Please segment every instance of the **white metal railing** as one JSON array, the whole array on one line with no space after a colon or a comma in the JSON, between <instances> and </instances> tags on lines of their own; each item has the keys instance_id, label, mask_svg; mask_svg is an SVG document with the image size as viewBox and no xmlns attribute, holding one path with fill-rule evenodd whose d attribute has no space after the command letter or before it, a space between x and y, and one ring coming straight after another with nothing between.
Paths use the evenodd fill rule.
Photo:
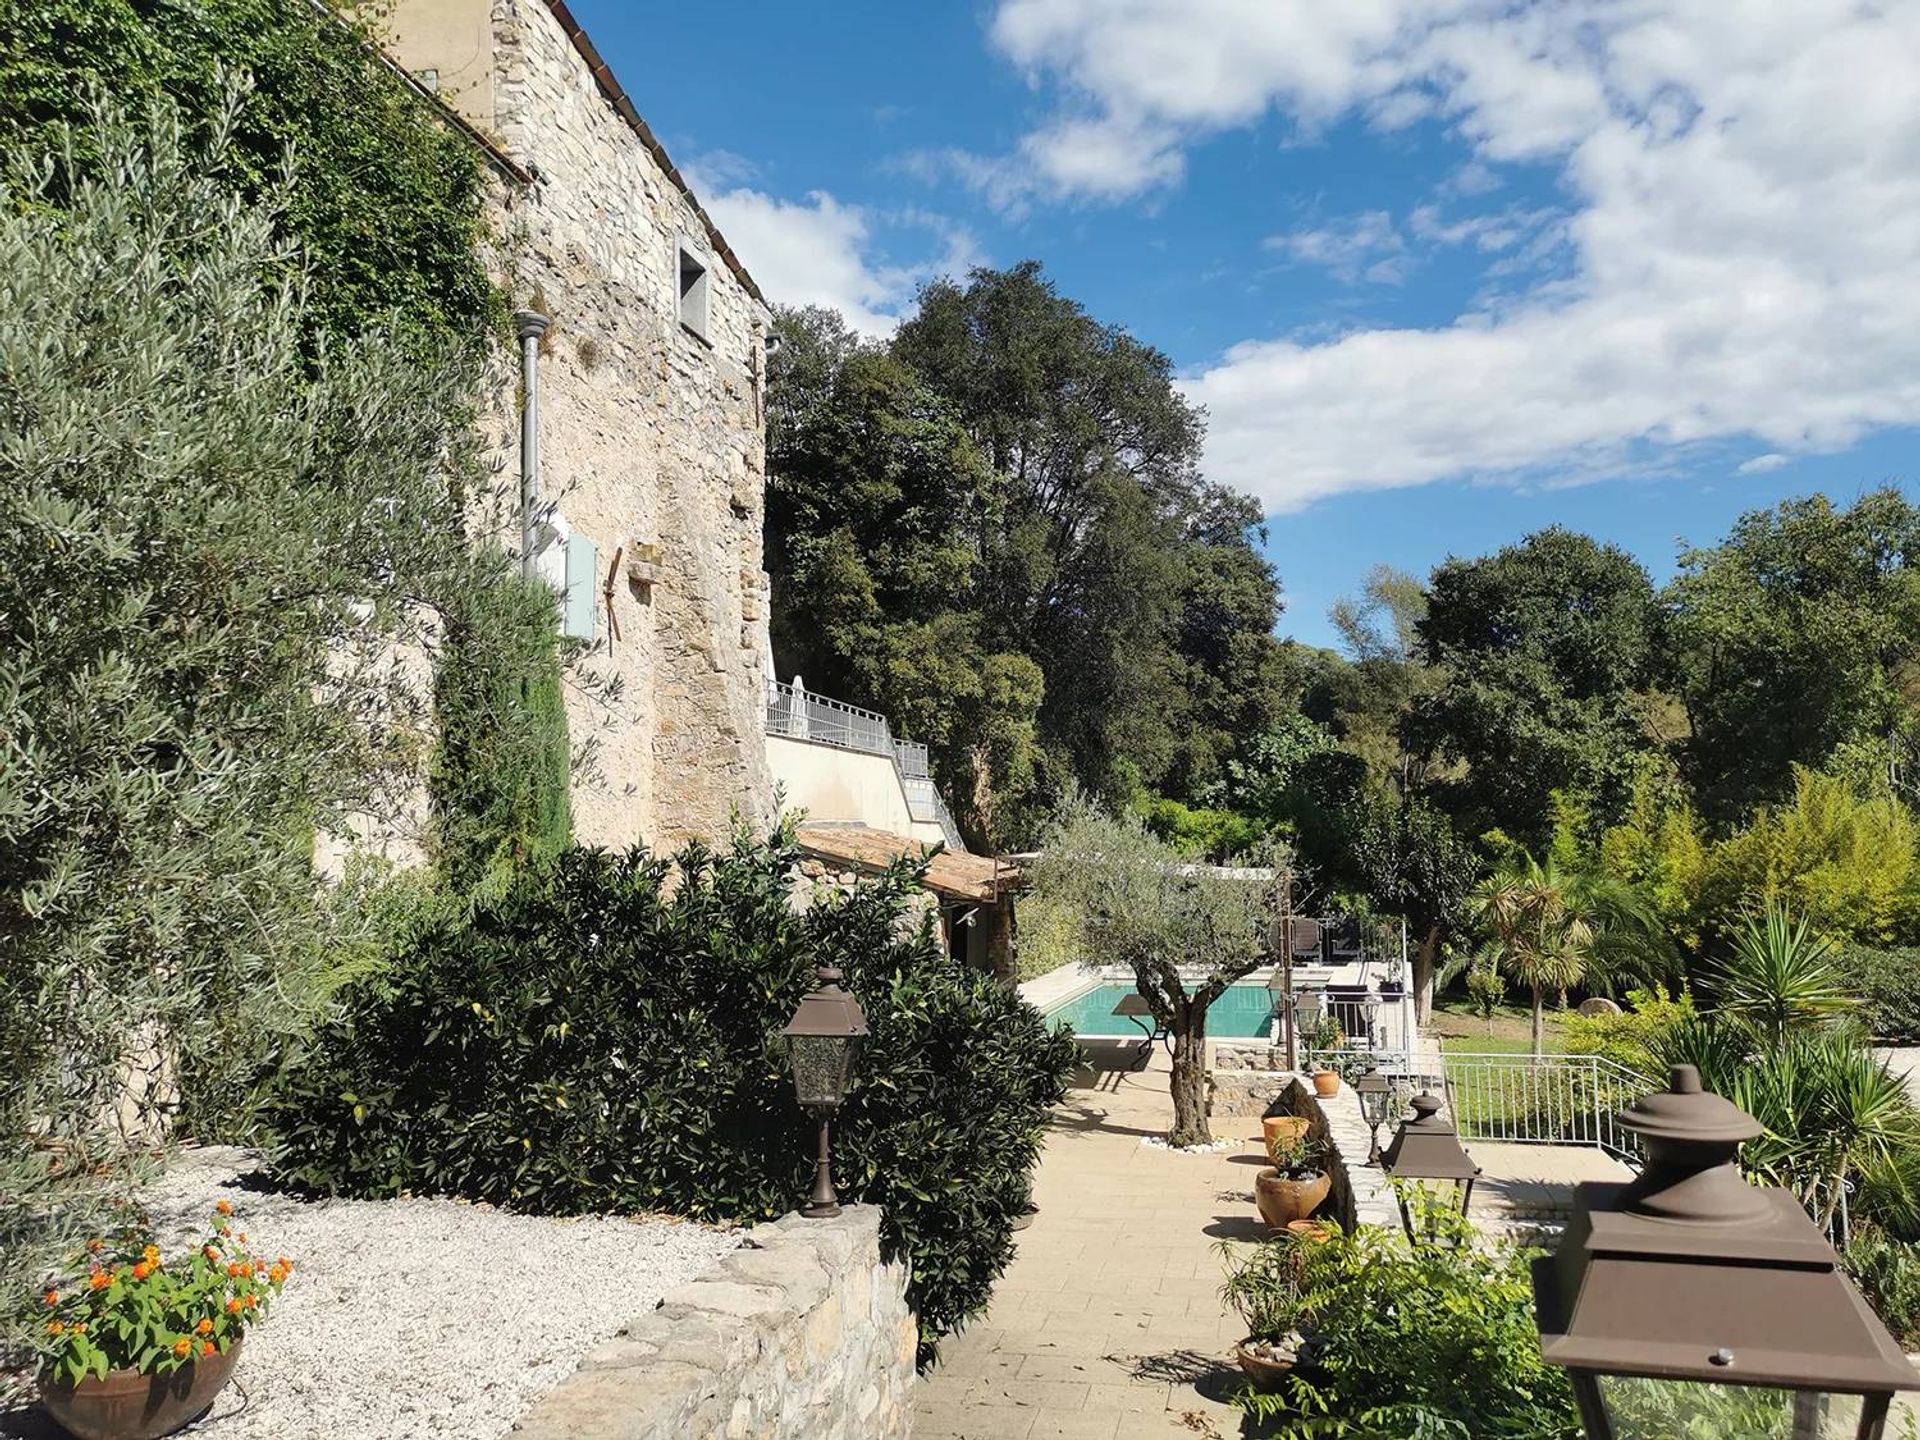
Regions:
<instances>
[{"instance_id":1,"label":"white metal railing","mask_svg":"<svg viewBox=\"0 0 1920 1440\"><path fill-rule=\"evenodd\" d=\"M1637 1165L1643 1155L1638 1137L1618 1123L1618 1114L1632 1101L1661 1088L1654 1080L1604 1057L1593 1055L1472 1054L1453 1052L1442 1054L1443 1080L1449 1112L1463 1140L1593 1146L1618 1159Z\"/></svg>"},{"instance_id":2,"label":"white metal railing","mask_svg":"<svg viewBox=\"0 0 1920 1440\"><path fill-rule=\"evenodd\" d=\"M775 681L768 684L766 733L886 757L893 763L907 801L910 817L917 822L938 824L949 851L964 852L967 848L930 774L928 748L922 743L894 740L886 715L804 690L804 686Z\"/></svg>"}]
</instances>

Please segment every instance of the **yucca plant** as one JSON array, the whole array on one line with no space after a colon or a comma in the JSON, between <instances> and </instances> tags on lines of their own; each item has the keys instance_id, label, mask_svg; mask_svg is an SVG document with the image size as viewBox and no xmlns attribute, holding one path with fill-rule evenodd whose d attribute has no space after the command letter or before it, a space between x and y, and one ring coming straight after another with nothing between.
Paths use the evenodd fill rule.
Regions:
<instances>
[{"instance_id":1,"label":"yucca plant","mask_svg":"<svg viewBox=\"0 0 1920 1440\"><path fill-rule=\"evenodd\" d=\"M1717 1013L1741 1023L1761 1038L1776 1041L1798 1026L1825 1024L1850 1014L1857 1003L1833 961L1837 951L1830 940L1812 930L1808 919L1777 903L1768 905L1763 915L1749 920L1735 940L1731 954L1709 971L1708 982Z\"/></svg>"}]
</instances>

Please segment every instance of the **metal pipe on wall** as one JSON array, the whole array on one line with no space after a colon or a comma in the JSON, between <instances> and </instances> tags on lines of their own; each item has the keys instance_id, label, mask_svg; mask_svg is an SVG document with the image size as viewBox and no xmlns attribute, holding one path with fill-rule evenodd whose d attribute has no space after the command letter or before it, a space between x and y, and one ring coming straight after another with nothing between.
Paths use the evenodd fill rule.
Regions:
<instances>
[{"instance_id":1,"label":"metal pipe on wall","mask_svg":"<svg viewBox=\"0 0 1920 1440\"><path fill-rule=\"evenodd\" d=\"M530 310L515 311L513 317L521 344L522 400L520 452L521 484L522 572L527 579L535 578L539 517L538 375L538 346L551 321L546 315Z\"/></svg>"}]
</instances>

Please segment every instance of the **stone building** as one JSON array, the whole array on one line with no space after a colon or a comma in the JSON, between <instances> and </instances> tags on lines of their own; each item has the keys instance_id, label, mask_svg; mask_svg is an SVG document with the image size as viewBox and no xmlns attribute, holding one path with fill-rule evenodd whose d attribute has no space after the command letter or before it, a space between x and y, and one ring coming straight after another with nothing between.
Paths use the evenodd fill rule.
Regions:
<instances>
[{"instance_id":1,"label":"stone building","mask_svg":"<svg viewBox=\"0 0 1920 1440\"><path fill-rule=\"evenodd\" d=\"M574 743L593 742L593 762L574 784L574 833L585 843L673 845L691 837L723 838L736 811L756 823L771 816L772 792L764 738L768 580L762 565L765 346L771 318L764 298L561 0L400 0L387 17L389 58L448 109L489 156L499 276L515 305L551 318L538 343L537 465L543 506L537 566L563 591L566 630L587 642L586 672L618 681L618 688L568 686L569 725ZM521 392L517 369L502 370L491 422L501 468L501 540L520 549Z\"/></svg>"}]
</instances>

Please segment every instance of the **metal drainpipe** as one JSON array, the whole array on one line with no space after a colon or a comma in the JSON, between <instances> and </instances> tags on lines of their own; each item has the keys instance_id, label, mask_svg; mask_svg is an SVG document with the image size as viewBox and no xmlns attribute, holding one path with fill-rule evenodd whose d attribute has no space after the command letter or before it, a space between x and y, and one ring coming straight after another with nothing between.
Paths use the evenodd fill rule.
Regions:
<instances>
[{"instance_id":1,"label":"metal drainpipe","mask_svg":"<svg viewBox=\"0 0 1920 1440\"><path fill-rule=\"evenodd\" d=\"M522 571L527 579L535 578L540 489L539 481L538 410L538 350L540 340L549 326L549 316L530 310L520 310L513 315L521 345L522 382L523 390L520 455L521 474Z\"/></svg>"}]
</instances>

